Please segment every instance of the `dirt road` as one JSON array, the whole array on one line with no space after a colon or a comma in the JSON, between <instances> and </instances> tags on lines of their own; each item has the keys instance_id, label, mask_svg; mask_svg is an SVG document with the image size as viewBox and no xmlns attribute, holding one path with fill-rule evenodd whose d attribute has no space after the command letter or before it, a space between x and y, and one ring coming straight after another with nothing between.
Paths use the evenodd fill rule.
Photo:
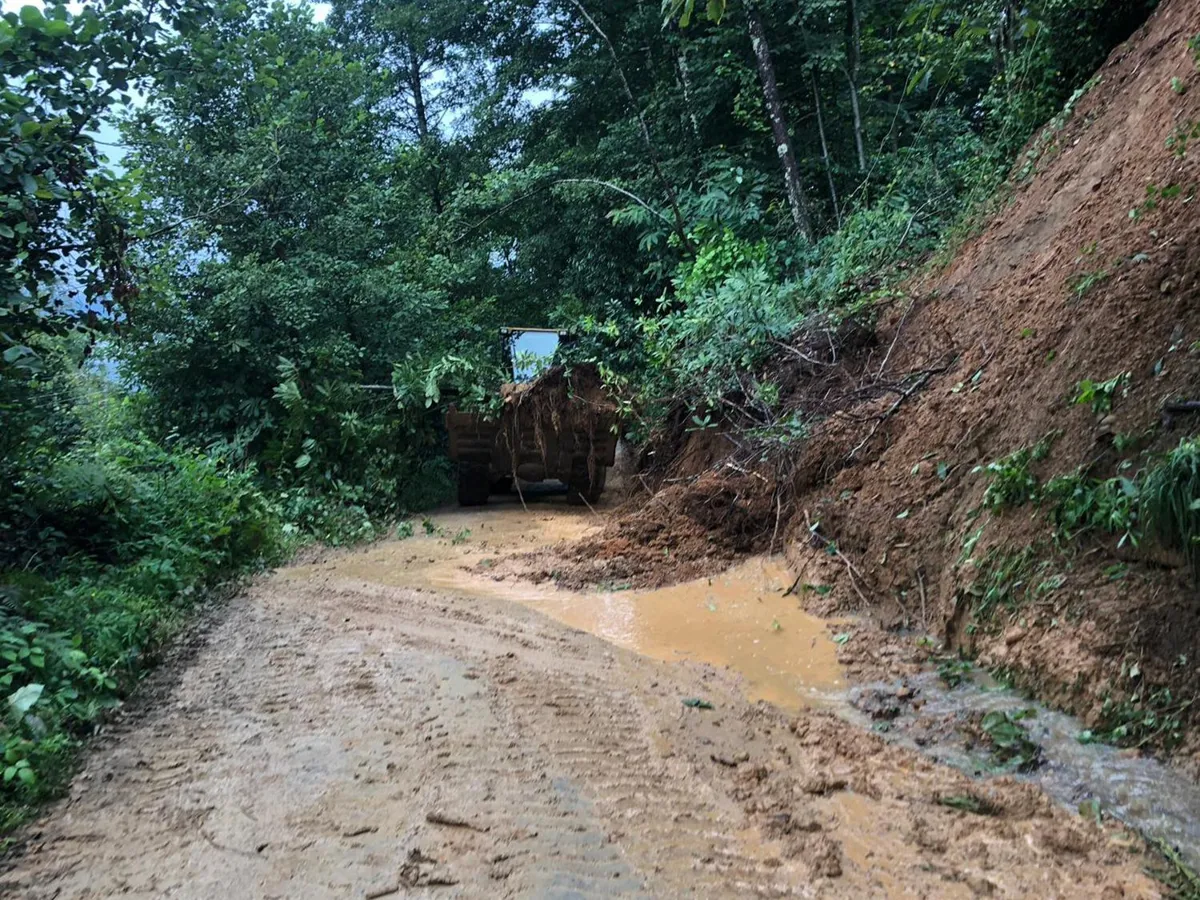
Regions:
<instances>
[{"instance_id":1,"label":"dirt road","mask_svg":"<svg viewBox=\"0 0 1200 900\"><path fill-rule=\"evenodd\" d=\"M1154 897L1159 888L1143 874L1137 842L1058 808L1030 786L1001 781L982 786L815 709L791 713L747 699L737 673L694 662L656 662L501 597L521 587L491 582L479 557L582 533L595 521L550 503L522 518L517 510L435 516L442 531L282 570L231 603L186 659L151 679L133 709L100 740L70 794L27 833L24 851L0 878L2 896L238 898L811 896L816 897ZM988 816L951 808L968 796L987 797Z\"/></svg>"}]
</instances>

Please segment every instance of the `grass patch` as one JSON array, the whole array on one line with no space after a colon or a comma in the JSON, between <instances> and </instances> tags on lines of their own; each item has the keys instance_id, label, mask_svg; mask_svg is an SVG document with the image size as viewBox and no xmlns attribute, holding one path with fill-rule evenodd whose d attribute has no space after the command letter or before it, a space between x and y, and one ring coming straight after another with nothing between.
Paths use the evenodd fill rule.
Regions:
<instances>
[{"instance_id":1,"label":"grass patch","mask_svg":"<svg viewBox=\"0 0 1200 900\"><path fill-rule=\"evenodd\" d=\"M1146 532L1165 548L1182 554L1190 568L1194 579L1200 580L1200 441L1194 438L1183 441L1157 464L1147 471L1141 485L1140 500Z\"/></svg>"}]
</instances>

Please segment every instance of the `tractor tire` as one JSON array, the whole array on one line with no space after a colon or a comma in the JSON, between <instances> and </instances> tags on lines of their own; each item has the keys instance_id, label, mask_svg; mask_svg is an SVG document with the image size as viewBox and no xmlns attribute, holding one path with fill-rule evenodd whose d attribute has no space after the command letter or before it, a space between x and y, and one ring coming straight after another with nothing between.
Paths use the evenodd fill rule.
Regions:
<instances>
[{"instance_id":1,"label":"tractor tire","mask_svg":"<svg viewBox=\"0 0 1200 900\"><path fill-rule=\"evenodd\" d=\"M595 465L595 478L590 478L586 459L575 461L572 466L570 477L568 482L567 503L571 505L594 504L598 502L604 489L608 467L599 464Z\"/></svg>"},{"instance_id":2,"label":"tractor tire","mask_svg":"<svg viewBox=\"0 0 1200 900\"><path fill-rule=\"evenodd\" d=\"M481 506L487 503L490 492L490 482L487 464L467 463L460 463L458 469L458 501L460 506Z\"/></svg>"}]
</instances>

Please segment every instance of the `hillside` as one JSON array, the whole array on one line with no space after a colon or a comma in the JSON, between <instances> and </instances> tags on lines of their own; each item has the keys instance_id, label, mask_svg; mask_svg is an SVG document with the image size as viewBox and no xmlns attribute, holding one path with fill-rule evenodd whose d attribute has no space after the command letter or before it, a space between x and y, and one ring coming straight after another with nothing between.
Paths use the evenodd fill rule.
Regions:
<instances>
[{"instance_id":1,"label":"hillside","mask_svg":"<svg viewBox=\"0 0 1200 900\"><path fill-rule=\"evenodd\" d=\"M1199 690L1200 604L1184 557L1147 538L1136 548L1098 521L1123 523L1119 492L1107 507L1117 475L1131 478L1200 427L1192 413L1165 414L1163 405L1200 396L1200 219L1195 212L1200 144L1185 144L1200 118L1200 79L1190 39L1200 31L1200 5L1169 1L1108 60L1066 111L1032 140L983 232L964 243L947 266L933 266L878 303L879 321L872 338L844 328L798 334L762 373L787 386L790 406L812 424L809 437L786 461L763 464L730 436L678 427L648 460L661 489L653 499L634 497L635 510L598 540L569 552L575 562L559 573L563 581L630 579L641 584L660 580L664 547L673 547L677 574L691 576L742 550L784 546L802 584L832 584L834 591L806 595L820 610L866 612L892 632L929 631L1095 725L1110 730L1138 717L1155 720L1135 736L1168 743L1177 718L1200 714L1186 703ZM1054 498L1072 491L1087 515L1066 521L1077 509Z\"/></svg>"}]
</instances>

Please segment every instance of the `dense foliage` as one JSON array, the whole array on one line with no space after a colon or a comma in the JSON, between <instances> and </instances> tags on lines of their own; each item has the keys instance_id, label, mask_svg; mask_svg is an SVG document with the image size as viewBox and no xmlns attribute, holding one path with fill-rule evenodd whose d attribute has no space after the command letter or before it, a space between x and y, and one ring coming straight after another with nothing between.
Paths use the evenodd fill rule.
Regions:
<instances>
[{"instance_id":1,"label":"dense foliage","mask_svg":"<svg viewBox=\"0 0 1200 900\"><path fill-rule=\"evenodd\" d=\"M3 798L25 803L55 786L68 748L176 630L189 604L221 579L272 560L302 534L333 542L369 539L389 517L438 501L448 484L439 413L448 398L484 405L500 381L498 325L570 327L621 397L631 431L645 433L671 404L701 416L733 391L768 417L779 388L747 376L810 316L866 315L901 264L922 258L960 233L970 208L1037 164L1016 155L1150 9L1146 0L1037 0L1019 8L999 0L717 0L704 4L523 0L481 5L452 0L336 0L325 22L304 5L241 0L156 4L95 0L74 15L61 2L0 17L0 57L7 79L0 96L0 541L0 685L5 696ZM122 166L105 165L95 134L119 123ZM86 362L96 346L106 351L102 367Z\"/></svg>"}]
</instances>

